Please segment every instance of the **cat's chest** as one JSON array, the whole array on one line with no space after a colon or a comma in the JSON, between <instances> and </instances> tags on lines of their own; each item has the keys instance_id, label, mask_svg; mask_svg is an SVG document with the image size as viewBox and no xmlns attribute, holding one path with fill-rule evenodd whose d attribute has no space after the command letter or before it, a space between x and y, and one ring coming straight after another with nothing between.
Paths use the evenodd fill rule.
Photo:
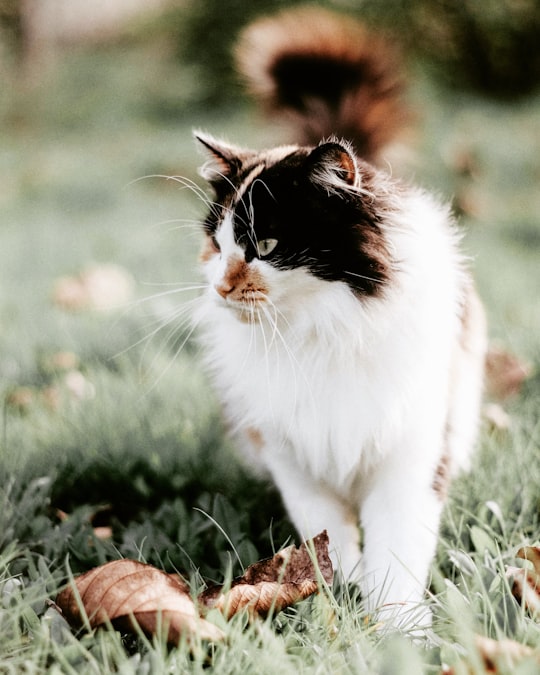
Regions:
<instances>
[{"instance_id":1,"label":"cat's chest","mask_svg":"<svg viewBox=\"0 0 540 675\"><path fill-rule=\"evenodd\" d=\"M300 337L290 326L266 326L243 324L225 319L214 325L211 350L214 375L231 426L238 428L256 428L279 449L291 448L299 460L315 474L338 471L348 475L352 467L358 464L361 454L368 463L367 452L377 452L380 438L392 415L392 379L397 375L395 363L384 358L378 359L360 339L350 335L322 334L316 331L303 333Z\"/></svg>"}]
</instances>

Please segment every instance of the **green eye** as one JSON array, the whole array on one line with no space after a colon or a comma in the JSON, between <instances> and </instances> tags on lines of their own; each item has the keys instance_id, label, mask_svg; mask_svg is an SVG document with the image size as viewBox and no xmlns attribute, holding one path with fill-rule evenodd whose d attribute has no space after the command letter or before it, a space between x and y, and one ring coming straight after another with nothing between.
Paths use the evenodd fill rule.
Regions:
<instances>
[{"instance_id":1,"label":"green eye","mask_svg":"<svg viewBox=\"0 0 540 675\"><path fill-rule=\"evenodd\" d=\"M270 254L274 250L278 243L277 239L270 238L266 239L258 240L257 244L258 254L260 257L264 257Z\"/></svg>"}]
</instances>

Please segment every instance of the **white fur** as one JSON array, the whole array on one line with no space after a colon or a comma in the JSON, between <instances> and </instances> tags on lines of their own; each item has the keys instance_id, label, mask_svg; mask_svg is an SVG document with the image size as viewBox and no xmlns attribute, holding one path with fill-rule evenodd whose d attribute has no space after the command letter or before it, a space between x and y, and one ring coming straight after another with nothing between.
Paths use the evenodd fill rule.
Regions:
<instances>
[{"instance_id":1,"label":"white fur","mask_svg":"<svg viewBox=\"0 0 540 675\"><path fill-rule=\"evenodd\" d=\"M400 200L400 209L385 229L399 268L383 297L359 299L345 283L322 281L303 269L281 271L256 258L252 263L264 277L268 288L268 299L255 311L256 321L239 320L237 309L215 292L229 257L243 254L234 240L230 221L226 219L216 235L222 250L204 265L209 287L200 313L208 359L227 416L246 459L271 475L281 492L291 518L304 538L327 528L335 559L345 577L359 580L370 612L387 605L397 606L398 622L403 622L408 605L422 600L436 543L442 501L433 488L434 476L444 450L443 438L454 391L466 396L464 404L456 407L455 418L461 429L455 433L459 465L465 463L475 436L481 382L482 338L478 338L467 368L461 367L459 307L463 301L467 280L457 248L457 239L446 210L422 192L412 191ZM363 528L363 558L359 546L359 522Z\"/></svg>"}]
</instances>

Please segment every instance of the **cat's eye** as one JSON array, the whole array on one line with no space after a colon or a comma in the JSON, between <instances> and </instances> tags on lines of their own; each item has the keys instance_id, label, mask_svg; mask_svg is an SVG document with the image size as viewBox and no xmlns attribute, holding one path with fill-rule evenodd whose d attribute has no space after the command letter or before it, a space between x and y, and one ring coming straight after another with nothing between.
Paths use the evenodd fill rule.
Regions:
<instances>
[{"instance_id":1,"label":"cat's eye","mask_svg":"<svg viewBox=\"0 0 540 675\"><path fill-rule=\"evenodd\" d=\"M269 255L276 247L278 243L278 239L268 238L266 239L262 239L257 242L257 246L258 254L261 258Z\"/></svg>"},{"instance_id":2,"label":"cat's eye","mask_svg":"<svg viewBox=\"0 0 540 675\"><path fill-rule=\"evenodd\" d=\"M216 251L220 252L220 246L215 235L213 236L211 236L211 242Z\"/></svg>"}]
</instances>

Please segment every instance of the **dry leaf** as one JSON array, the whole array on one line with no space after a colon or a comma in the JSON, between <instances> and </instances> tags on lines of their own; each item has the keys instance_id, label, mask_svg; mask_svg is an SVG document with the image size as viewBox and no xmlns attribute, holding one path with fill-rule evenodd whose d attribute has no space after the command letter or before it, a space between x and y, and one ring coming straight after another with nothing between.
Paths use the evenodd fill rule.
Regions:
<instances>
[{"instance_id":1,"label":"dry leaf","mask_svg":"<svg viewBox=\"0 0 540 675\"><path fill-rule=\"evenodd\" d=\"M131 560L117 560L98 567L76 578L73 586L69 586L58 595L56 603L69 623L78 628L85 624L84 614L88 617L90 627L95 628L109 621L116 627L126 630L134 630L134 620L147 635L154 635L161 625L168 630L167 641L172 644L177 643L182 635L190 636L197 635L202 639L216 641L223 639L223 632L213 624L200 617L187 586L178 579L146 564Z\"/></svg>"},{"instance_id":2,"label":"dry leaf","mask_svg":"<svg viewBox=\"0 0 540 675\"><path fill-rule=\"evenodd\" d=\"M104 505L97 508L95 512L90 515L89 521L92 526L92 530L95 537L102 540L111 539L113 536L113 529L110 523L110 513L112 510L110 505ZM70 514L57 507L54 512L60 522L66 522L70 519ZM96 524L95 520L100 522L100 524Z\"/></svg>"},{"instance_id":3,"label":"dry leaf","mask_svg":"<svg viewBox=\"0 0 540 675\"><path fill-rule=\"evenodd\" d=\"M209 608L217 608L229 617L247 607L251 613L265 616L271 611L279 611L315 593L319 587L319 573L327 584L331 584L333 579L333 568L328 553L328 536L325 530L308 543L304 543L298 548L291 546L279 552L273 557L251 565L243 576L234 580L229 590L224 591L222 586L210 587L199 596L199 601ZM314 557L317 562L317 567L313 564Z\"/></svg>"},{"instance_id":4,"label":"dry leaf","mask_svg":"<svg viewBox=\"0 0 540 675\"><path fill-rule=\"evenodd\" d=\"M496 640L481 636L476 636L475 641L478 650L484 661L487 671L497 673L499 664L506 669L513 668L520 662L530 657L534 657L540 660L540 654L529 647L509 639L500 640Z\"/></svg>"},{"instance_id":5,"label":"dry leaf","mask_svg":"<svg viewBox=\"0 0 540 675\"><path fill-rule=\"evenodd\" d=\"M93 528L94 535L97 539L104 540L111 539L113 535L113 531L112 527L108 526L99 526Z\"/></svg>"},{"instance_id":6,"label":"dry leaf","mask_svg":"<svg viewBox=\"0 0 540 675\"><path fill-rule=\"evenodd\" d=\"M80 359L76 354L70 351L61 351L56 352L44 359L44 365L48 371L59 372L77 370L80 364Z\"/></svg>"},{"instance_id":7,"label":"dry leaf","mask_svg":"<svg viewBox=\"0 0 540 675\"><path fill-rule=\"evenodd\" d=\"M62 384L66 389L72 400L82 401L82 400L95 398L95 387L79 370L69 370L64 376L62 380Z\"/></svg>"},{"instance_id":8,"label":"dry leaf","mask_svg":"<svg viewBox=\"0 0 540 675\"><path fill-rule=\"evenodd\" d=\"M488 424L490 429L503 432L509 430L512 423L510 415L506 412L500 404L496 403L487 403L483 406L482 413L484 418Z\"/></svg>"},{"instance_id":9,"label":"dry leaf","mask_svg":"<svg viewBox=\"0 0 540 675\"><path fill-rule=\"evenodd\" d=\"M20 413L27 413L35 400L35 392L31 387L21 386L17 387L7 394L5 401L6 407L15 410Z\"/></svg>"},{"instance_id":10,"label":"dry leaf","mask_svg":"<svg viewBox=\"0 0 540 675\"><path fill-rule=\"evenodd\" d=\"M167 639L170 644L177 644L182 634L189 638L197 634L201 639L216 641L223 639L223 632L213 624L202 618L189 593L189 587L177 576L167 574L149 565L130 560L117 560L98 567L80 576L57 596L56 603L69 623L78 628L88 623L92 629L110 621L115 627L133 631L135 622L148 635L155 635L160 625L168 628ZM318 591L320 575L329 584L333 580L333 569L328 553L328 535L324 532L298 548L290 546L269 559L250 566L243 577L235 580L227 592L220 586L209 588L199 596L199 604L207 610L217 607L227 618L247 607L252 614L266 615L272 610L278 611Z\"/></svg>"},{"instance_id":11,"label":"dry leaf","mask_svg":"<svg viewBox=\"0 0 540 675\"><path fill-rule=\"evenodd\" d=\"M491 346L486 357L486 389L488 396L501 400L504 400L519 393L523 382L531 375L532 371L530 364L525 363L509 352L498 346Z\"/></svg>"},{"instance_id":12,"label":"dry leaf","mask_svg":"<svg viewBox=\"0 0 540 675\"><path fill-rule=\"evenodd\" d=\"M540 547L523 547L517 552L517 557L531 562L533 567L529 568L507 567L506 575L513 581L512 589L512 593L517 600L534 616L540 616Z\"/></svg>"},{"instance_id":13,"label":"dry leaf","mask_svg":"<svg viewBox=\"0 0 540 675\"><path fill-rule=\"evenodd\" d=\"M492 673L497 673L501 672L508 673L510 669L514 669L522 662L527 661L540 663L540 653L527 646L509 639L497 640L477 635L474 638L475 645L482 660L485 669L481 672ZM442 667L441 675L453 675L459 673L463 675L467 673L473 674L478 672L477 669L469 665L461 660L457 669L446 666ZM503 670L499 670L501 666Z\"/></svg>"},{"instance_id":14,"label":"dry leaf","mask_svg":"<svg viewBox=\"0 0 540 675\"><path fill-rule=\"evenodd\" d=\"M127 271L117 265L94 265L82 271L77 275L61 277L55 282L52 294L52 302L62 309L69 311L94 310L101 311L108 311L122 306L131 299L133 290L133 280Z\"/></svg>"}]
</instances>

